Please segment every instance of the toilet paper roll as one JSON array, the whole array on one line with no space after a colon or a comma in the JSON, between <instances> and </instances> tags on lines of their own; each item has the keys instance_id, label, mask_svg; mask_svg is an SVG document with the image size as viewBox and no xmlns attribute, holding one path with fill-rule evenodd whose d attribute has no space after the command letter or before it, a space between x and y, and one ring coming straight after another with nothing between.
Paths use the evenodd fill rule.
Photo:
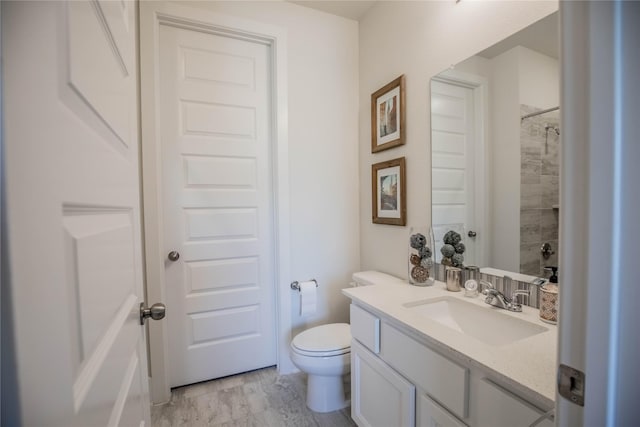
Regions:
<instances>
[{"instance_id":1,"label":"toilet paper roll","mask_svg":"<svg viewBox=\"0 0 640 427\"><path fill-rule=\"evenodd\" d=\"M317 300L317 286L315 281L304 281L299 283L300 289L300 315L305 316L313 314L316 312Z\"/></svg>"}]
</instances>

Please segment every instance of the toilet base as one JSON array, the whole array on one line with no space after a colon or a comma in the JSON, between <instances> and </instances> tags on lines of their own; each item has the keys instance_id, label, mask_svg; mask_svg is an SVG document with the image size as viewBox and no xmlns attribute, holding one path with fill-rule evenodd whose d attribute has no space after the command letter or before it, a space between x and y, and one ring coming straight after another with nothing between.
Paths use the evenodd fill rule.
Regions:
<instances>
[{"instance_id":1,"label":"toilet base","mask_svg":"<svg viewBox=\"0 0 640 427\"><path fill-rule=\"evenodd\" d=\"M308 374L307 397L306 401L308 408L315 412L325 413L342 409L350 405L350 401L345 399L345 395L342 375L326 376Z\"/></svg>"}]
</instances>

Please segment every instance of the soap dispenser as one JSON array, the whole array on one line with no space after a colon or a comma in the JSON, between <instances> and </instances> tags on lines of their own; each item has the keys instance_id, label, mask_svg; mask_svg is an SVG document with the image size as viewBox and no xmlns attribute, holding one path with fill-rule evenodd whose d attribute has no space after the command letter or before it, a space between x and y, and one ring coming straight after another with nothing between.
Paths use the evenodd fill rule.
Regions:
<instances>
[{"instance_id":1,"label":"soap dispenser","mask_svg":"<svg viewBox=\"0 0 640 427\"><path fill-rule=\"evenodd\" d=\"M540 300L540 319L545 322L555 324L557 323L559 305L558 302L558 278L557 274L558 268L555 266L548 266L543 269L551 272L551 276L546 284L540 287L540 291L541 295Z\"/></svg>"}]
</instances>

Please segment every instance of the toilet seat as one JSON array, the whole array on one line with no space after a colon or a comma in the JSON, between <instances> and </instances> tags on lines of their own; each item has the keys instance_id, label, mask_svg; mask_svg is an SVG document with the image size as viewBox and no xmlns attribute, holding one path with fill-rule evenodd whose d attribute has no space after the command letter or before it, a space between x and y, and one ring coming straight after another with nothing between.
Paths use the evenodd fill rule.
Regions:
<instances>
[{"instance_id":1,"label":"toilet seat","mask_svg":"<svg viewBox=\"0 0 640 427\"><path fill-rule=\"evenodd\" d=\"M292 350L301 355L312 357L328 357L341 355L350 352L351 338L350 325L346 323L335 323L318 326L307 330L297 335L291 343Z\"/></svg>"}]
</instances>

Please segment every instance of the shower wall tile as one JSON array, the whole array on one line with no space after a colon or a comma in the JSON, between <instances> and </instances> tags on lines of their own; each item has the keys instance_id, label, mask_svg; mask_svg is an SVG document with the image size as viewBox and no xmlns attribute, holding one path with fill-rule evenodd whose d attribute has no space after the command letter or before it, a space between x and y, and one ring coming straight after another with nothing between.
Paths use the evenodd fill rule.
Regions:
<instances>
[{"instance_id":1,"label":"shower wall tile","mask_svg":"<svg viewBox=\"0 0 640 427\"><path fill-rule=\"evenodd\" d=\"M522 151L521 149L522 160L527 161L536 161L541 164L542 154L540 144L534 141L522 140Z\"/></svg>"},{"instance_id":2,"label":"shower wall tile","mask_svg":"<svg viewBox=\"0 0 640 427\"><path fill-rule=\"evenodd\" d=\"M543 155L541 162L541 173L544 175L559 176L559 164L558 159L556 153L556 158L552 158L548 155Z\"/></svg>"},{"instance_id":3,"label":"shower wall tile","mask_svg":"<svg viewBox=\"0 0 640 427\"><path fill-rule=\"evenodd\" d=\"M538 242L534 242L532 243L522 243L520 246L520 267L521 273L536 276L540 276L541 258L540 250L541 244Z\"/></svg>"},{"instance_id":4,"label":"shower wall tile","mask_svg":"<svg viewBox=\"0 0 640 427\"><path fill-rule=\"evenodd\" d=\"M541 172L542 168L542 164L541 160L537 159L527 159L523 158L521 164L521 173L522 183L535 184L540 182Z\"/></svg>"},{"instance_id":5,"label":"shower wall tile","mask_svg":"<svg viewBox=\"0 0 640 427\"><path fill-rule=\"evenodd\" d=\"M539 242L541 238L541 228L540 211L536 209L525 209L521 211L520 220L520 239L521 243L530 243Z\"/></svg>"},{"instance_id":6,"label":"shower wall tile","mask_svg":"<svg viewBox=\"0 0 640 427\"><path fill-rule=\"evenodd\" d=\"M540 208L551 208L559 203L559 176L554 176L542 175L540 178L541 189L542 191L541 204Z\"/></svg>"},{"instance_id":7,"label":"shower wall tile","mask_svg":"<svg viewBox=\"0 0 640 427\"><path fill-rule=\"evenodd\" d=\"M558 127L559 120L556 113L548 113L529 118L521 122L520 141L521 164L520 259L520 272L527 274L544 277L544 266L557 264L558 220L558 210L551 207L559 203L559 136L552 130L546 131L545 126ZM544 242L550 243L555 253L546 261L539 250ZM521 104L521 115L528 114L541 109Z\"/></svg>"},{"instance_id":8,"label":"shower wall tile","mask_svg":"<svg viewBox=\"0 0 640 427\"><path fill-rule=\"evenodd\" d=\"M541 218L541 240L543 241L558 240L558 221L559 209L542 209L539 210Z\"/></svg>"},{"instance_id":9,"label":"shower wall tile","mask_svg":"<svg viewBox=\"0 0 640 427\"><path fill-rule=\"evenodd\" d=\"M525 185L521 185L521 209L535 208L539 208L541 204L542 198L542 191L541 184L529 184Z\"/></svg>"}]
</instances>

